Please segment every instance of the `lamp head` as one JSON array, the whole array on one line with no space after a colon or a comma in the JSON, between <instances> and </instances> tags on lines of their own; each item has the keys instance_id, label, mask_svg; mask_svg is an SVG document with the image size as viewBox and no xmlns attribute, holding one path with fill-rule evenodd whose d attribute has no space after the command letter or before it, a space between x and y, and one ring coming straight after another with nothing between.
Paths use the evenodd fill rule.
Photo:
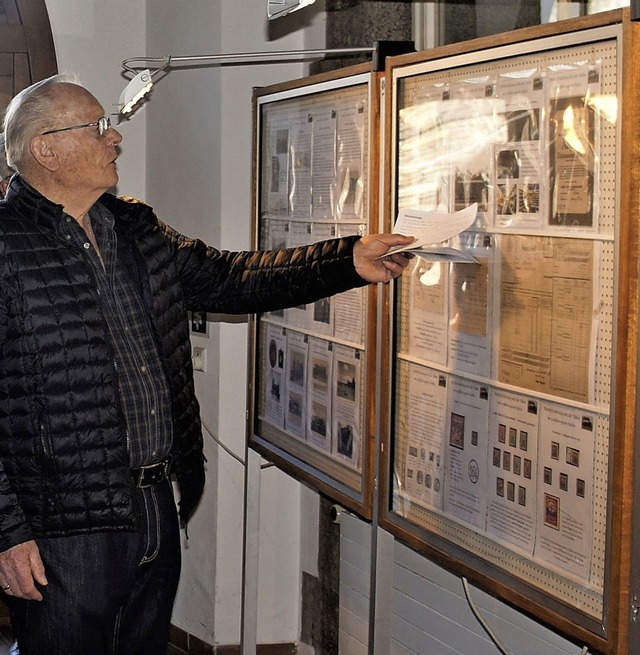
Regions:
<instances>
[{"instance_id":1,"label":"lamp head","mask_svg":"<svg viewBox=\"0 0 640 655\"><path fill-rule=\"evenodd\" d=\"M121 117L131 113L136 106L150 91L153 85L152 76L149 69L145 69L134 76L122 92L118 104L118 113Z\"/></svg>"}]
</instances>

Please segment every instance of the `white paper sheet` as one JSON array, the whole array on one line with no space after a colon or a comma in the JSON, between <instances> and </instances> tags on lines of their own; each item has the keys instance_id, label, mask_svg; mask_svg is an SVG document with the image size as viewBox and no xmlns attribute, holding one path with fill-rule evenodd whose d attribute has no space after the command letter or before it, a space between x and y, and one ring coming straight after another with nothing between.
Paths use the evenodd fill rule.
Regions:
<instances>
[{"instance_id":1,"label":"white paper sheet","mask_svg":"<svg viewBox=\"0 0 640 655\"><path fill-rule=\"evenodd\" d=\"M399 213L392 232L414 237L414 241L408 245L390 249L384 256L397 252L410 251L418 254L419 249L425 247L425 255L439 253L448 254L451 258L451 249L443 245L440 251L433 247L468 229L474 222L477 212L477 202L463 209L453 213L434 211L424 211L417 209L402 209Z\"/></svg>"}]
</instances>

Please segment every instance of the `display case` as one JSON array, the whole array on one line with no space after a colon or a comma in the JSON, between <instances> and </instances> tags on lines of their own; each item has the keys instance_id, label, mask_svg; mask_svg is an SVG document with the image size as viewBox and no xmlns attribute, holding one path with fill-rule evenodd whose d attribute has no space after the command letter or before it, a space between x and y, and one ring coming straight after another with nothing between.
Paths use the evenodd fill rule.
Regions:
<instances>
[{"instance_id":1,"label":"display case","mask_svg":"<svg viewBox=\"0 0 640 655\"><path fill-rule=\"evenodd\" d=\"M376 286L351 290L315 303L260 315L251 321L251 376L249 394L249 445L290 474L367 519L372 515L376 369ZM254 90L255 157L255 247L263 250L303 245L336 237L363 235L378 228L379 218L380 73L367 64Z\"/></svg>"},{"instance_id":2,"label":"display case","mask_svg":"<svg viewBox=\"0 0 640 655\"><path fill-rule=\"evenodd\" d=\"M475 257L476 263L449 263L416 257L389 294L381 342L381 368L390 370L379 403L381 431L380 524L419 552L575 639L605 653L627 653L634 624L632 515L635 488L638 300L638 28L626 9L387 59L386 73L386 229L390 229L399 211L408 208L449 213L477 203L476 222L449 244Z\"/></svg>"}]
</instances>

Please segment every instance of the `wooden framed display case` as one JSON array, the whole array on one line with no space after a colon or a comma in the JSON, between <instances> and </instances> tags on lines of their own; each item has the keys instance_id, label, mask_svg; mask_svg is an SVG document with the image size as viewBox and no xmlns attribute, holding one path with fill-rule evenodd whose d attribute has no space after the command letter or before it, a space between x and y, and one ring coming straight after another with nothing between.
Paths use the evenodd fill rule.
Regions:
<instances>
[{"instance_id":1,"label":"wooden framed display case","mask_svg":"<svg viewBox=\"0 0 640 655\"><path fill-rule=\"evenodd\" d=\"M376 376L375 314L377 288L371 286L347 292L311 305L257 316L250 323L250 369L248 445L285 471L366 519L371 519L373 492L373 441ZM375 71L370 63L254 90L254 185L255 247L265 249L302 245L330 238L366 233L378 229L380 84L383 74Z\"/></svg>"},{"instance_id":2,"label":"wooden framed display case","mask_svg":"<svg viewBox=\"0 0 640 655\"><path fill-rule=\"evenodd\" d=\"M381 432L380 526L418 551L579 642L604 653L630 653L638 610L636 537L638 361L638 237L640 185L639 28L625 9L388 59L386 64L385 217L388 230L402 208L452 212L478 202L475 224L450 242L477 259L477 263L448 263L416 258L389 293L381 331L381 370L389 369L379 404Z\"/></svg>"}]
</instances>

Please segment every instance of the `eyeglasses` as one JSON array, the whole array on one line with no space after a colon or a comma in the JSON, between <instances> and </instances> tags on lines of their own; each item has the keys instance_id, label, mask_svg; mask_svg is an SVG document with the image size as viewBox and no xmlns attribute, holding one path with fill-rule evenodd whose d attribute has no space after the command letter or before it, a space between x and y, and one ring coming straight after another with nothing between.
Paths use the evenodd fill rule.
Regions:
<instances>
[{"instance_id":1,"label":"eyeglasses","mask_svg":"<svg viewBox=\"0 0 640 655\"><path fill-rule=\"evenodd\" d=\"M102 116L98 121L84 124L61 128L54 129L43 132L42 135L45 135L65 131L78 129L90 127L97 127L100 136L104 136L108 130L111 126L111 121L109 117Z\"/></svg>"}]
</instances>

